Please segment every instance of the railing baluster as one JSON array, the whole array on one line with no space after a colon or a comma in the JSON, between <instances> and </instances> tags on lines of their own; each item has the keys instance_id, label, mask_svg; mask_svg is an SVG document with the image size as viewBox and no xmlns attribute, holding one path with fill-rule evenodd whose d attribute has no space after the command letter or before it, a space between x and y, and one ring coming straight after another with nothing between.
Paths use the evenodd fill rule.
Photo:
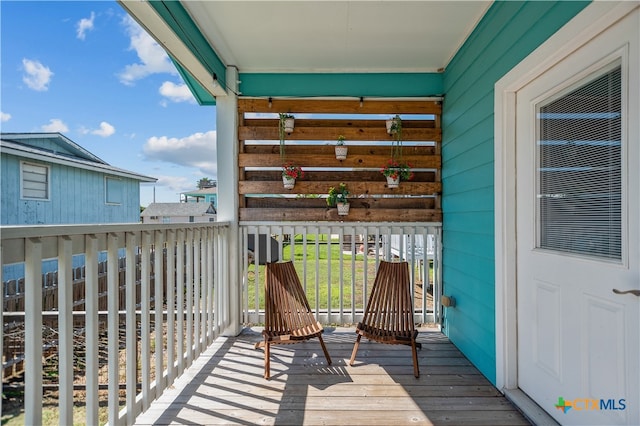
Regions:
<instances>
[{"instance_id":1,"label":"railing baluster","mask_svg":"<svg viewBox=\"0 0 640 426\"><path fill-rule=\"evenodd\" d=\"M200 283L201 289L200 303L198 304L200 320L200 347L199 352L201 353L205 350L207 343L207 309L206 309L208 298L208 287L209 279L208 260L209 256L207 242L209 236L206 230L200 230L200 249L201 279Z\"/></svg>"},{"instance_id":2,"label":"railing baluster","mask_svg":"<svg viewBox=\"0 0 640 426\"><path fill-rule=\"evenodd\" d=\"M214 313L214 303L215 289L214 260L215 252L214 248L217 235L216 229L212 229L208 231L207 245L208 251L207 260L208 280L207 284L208 294L206 309L207 318L206 329L208 334L207 345L212 344L215 338L213 325Z\"/></svg>"},{"instance_id":3,"label":"railing baluster","mask_svg":"<svg viewBox=\"0 0 640 426\"><path fill-rule=\"evenodd\" d=\"M185 368L185 350L184 346L185 338L185 302L184 298L185 294L185 252L187 248L187 244L185 240L185 234L183 230L178 231L176 248L177 252L176 257L176 304L177 326L177 350L178 376L182 375Z\"/></svg>"},{"instance_id":4,"label":"railing baluster","mask_svg":"<svg viewBox=\"0 0 640 426\"><path fill-rule=\"evenodd\" d=\"M42 244L40 238L27 238L25 244L25 344L25 424L37 425L42 424L42 314Z\"/></svg>"},{"instance_id":5,"label":"railing baluster","mask_svg":"<svg viewBox=\"0 0 640 426\"><path fill-rule=\"evenodd\" d=\"M109 232L107 244L107 277L108 299L108 310L110 314L108 317L108 363L109 367L108 376L109 383L108 390L108 420L110 425L114 425L118 424L119 414L119 385L120 379L119 375L120 371L119 352L120 350L119 339L120 315L118 313L120 309L119 292L119 264L118 259L119 239L117 234ZM72 422L66 422L61 420L59 424L72 424Z\"/></svg>"},{"instance_id":6,"label":"railing baluster","mask_svg":"<svg viewBox=\"0 0 640 426\"><path fill-rule=\"evenodd\" d=\"M194 249L193 230L188 228L187 233L187 239L186 262L187 266L186 277L186 326L187 356L186 365L187 367L191 365L193 361L193 318L194 270Z\"/></svg>"},{"instance_id":7,"label":"railing baluster","mask_svg":"<svg viewBox=\"0 0 640 426\"><path fill-rule=\"evenodd\" d=\"M151 270L150 266L151 238L150 232L142 232L141 257L141 295L140 299L141 311L140 317L141 329L141 343L140 356L142 387L142 410L147 411L150 401L150 337L151 333L150 320L150 309L149 305L150 293L150 276Z\"/></svg>"},{"instance_id":8,"label":"railing baluster","mask_svg":"<svg viewBox=\"0 0 640 426\"><path fill-rule=\"evenodd\" d=\"M73 380L74 376L73 365L73 289L72 266L72 239L67 236L60 236L58 240L58 308L59 352L59 424L73 424Z\"/></svg>"},{"instance_id":9,"label":"railing baluster","mask_svg":"<svg viewBox=\"0 0 640 426\"><path fill-rule=\"evenodd\" d=\"M175 271L176 265L175 258L176 252L175 248L176 244L175 231L170 229L167 234L166 245L166 277L167 299L166 305L167 313L167 379L166 386L169 387L173 384L176 376L176 353L175 351L176 339L171 337L177 335L175 326L176 312L176 302L175 289L176 284Z\"/></svg>"},{"instance_id":10,"label":"railing baluster","mask_svg":"<svg viewBox=\"0 0 640 426\"><path fill-rule=\"evenodd\" d=\"M164 373L163 354L164 344L163 340L164 318L163 312L164 308L163 304L164 300L164 276L163 271L165 270L164 255L164 233L161 231L156 231L154 237L154 296L153 300L155 331L155 351L154 355L155 361L155 377L156 399L162 394L164 389ZM167 342L172 339L167 339Z\"/></svg>"},{"instance_id":11,"label":"railing baluster","mask_svg":"<svg viewBox=\"0 0 640 426\"><path fill-rule=\"evenodd\" d=\"M129 425L134 423L136 417L137 373L137 324L136 301L136 251L137 239L135 233L130 232L125 235L126 269L126 353L127 357L126 368L126 403L127 417L126 421Z\"/></svg>"},{"instance_id":12,"label":"railing baluster","mask_svg":"<svg viewBox=\"0 0 640 426\"><path fill-rule=\"evenodd\" d=\"M193 321L193 329L189 331L193 336L192 344L193 346L193 359L197 358L200 352L200 343L201 339L200 332L200 306L202 282L201 253L201 243L200 239L201 235L199 230L193 230L193 235L194 239L193 244L194 249L193 256L194 273L193 280L193 299L191 304Z\"/></svg>"},{"instance_id":13,"label":"railing baluster","mask_svg":"<svg viewBox=\"0 0 640 426\"><path fill-rule=\"evenodd\" d=\"M87 387L86 392L86 421L88 425L98 424L98 414L99 400L98 398L99 338L98 297L99 297L98 278L97 237L94 235L86 235L85 240L85 309L86 313L85 320L86 363L85 365L86 383Z\"/></svg>"}]
</instances>

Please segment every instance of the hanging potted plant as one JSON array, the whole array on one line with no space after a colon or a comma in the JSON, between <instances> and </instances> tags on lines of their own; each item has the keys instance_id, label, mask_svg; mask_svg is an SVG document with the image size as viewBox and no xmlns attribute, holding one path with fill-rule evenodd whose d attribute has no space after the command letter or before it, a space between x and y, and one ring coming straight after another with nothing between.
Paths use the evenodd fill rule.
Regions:
<instances>
[{"instance_id":1,"label":"hanging potted plant","mask_svg":"<svg viewBox=\"0 0 640 426\"><path fill-rule=\"evenodd\" d=\"M347 156L348 151L348 147L345 144L345 138L343 135L339 135L337 141L335 148L335 151L336 159L341 160L345 160Z\"/></svg>"},{"instance_id":2,"label":"hanging potted plant","mask_svg":"<svg viewBox=\"0 0 640 426\"><path fill-rule=\"evenodd\" d=\"M295 119L293 115L285 113L279 113L279 127L280 149L280 157L284 162L285 154L285 143L286 135L292 133L294 129Z\"/></svg>"},{"instance_id":3,"label":"hanging potted plant","mask_svg":"<svg viewBox=\"0 0 640 426\"><path fill-rule=\"evenodd\" d=\"M291 163L288 163L283 166L282 172L283 184L285 189L293 189L295 185L296 179L304 178L304 172L302 168Z\"/></svg>"},{"instance_id":4,"label":"hanging potted plant","mask_svg":"<svg viewBox=\"0 0 640 426\"><path fill-rule=\"evenodd\" d=\"M411 164L402 162L393 159L389 159L387 163L380 169L381 173L385 176L387 180L387 184L389 188L398 188L400 180L410 180L414 178L414 174L411 170Z\"/></svg>"},{"instance_id":5,"label":"hanging potted plant","mask_svg":"<svg viewBox=\"0 0 640 426\"><path fill-rule=\"evenodd\" d=\"M386 120L387 133L396 137L396 139L402 139L402 121L400 116L397 114L390 119Z\"/></svg>"},{"instance_id":6,"label":"hanging potted plant","mask_svg":"<svg viewBox=\"0 0 640 426\"><path fill-rule=\"evenodd\" d=\"M328 206L333 207L337 207L338 215L344 216L349 214L350 204L348 198L349 192L345 183L340 183L338 188L334 187L330 187L328 192L328 196L326 200Z\"/></svg>"},{"instance_id":7,"label":"hanging potted plant","mask_svg":"<svg viewBox=\"0 0 640 426\"><path fill-rule=\"evenodd\" d=\"M398 188L400 180L411 180L414 175L411 169L411 165L402 160L402 121L400 116L396 114L396 116L386 122L387 132L393 136L393 140L391 150L391 157L381 169L381 173L386 177L388 188Z\"/></svg>"}]
</instances>

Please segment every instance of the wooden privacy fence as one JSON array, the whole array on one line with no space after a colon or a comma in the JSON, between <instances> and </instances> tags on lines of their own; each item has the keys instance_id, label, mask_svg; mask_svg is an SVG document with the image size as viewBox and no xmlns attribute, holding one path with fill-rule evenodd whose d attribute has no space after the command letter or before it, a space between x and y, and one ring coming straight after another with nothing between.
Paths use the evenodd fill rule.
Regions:
<instances>
[{"instance_id":1,"label":"wooden privacy fence","mask_svg":"<svg viewBox=\"0 0 640 426\"><path fill-rule=\"evenodd\" d=\"M4 377L11 377L23 374L24 341L25 281L22 277L16 280L10 280L3 283L4 336L3 353ZM59 309L58 292L58 271L52 271L42 275L42 303L43 311L51 314L43 316L43 328L50 330L58 330L58 318L56 313ZM73 279L72 286L73 310L81 312L85 310L86 279L85 266L80 266L72 269ZM108 311L107 261L98 262L98 311ZM118 259L119 304L118 311L126 311L126 263L125 258ZM140 309L141 287L140 255L136 259L135 271L136 301L136 309ZM57 333L53 333L49 341L43 341L43 349L46 358L47 352L55 353L57 349ZM151 262L150 293L150 301L153 305L155 299L155 275L153 262ZM86 320L84 315L73 315L73 327L77 330L84 330ZM99 329L102 333L106 328L106 316L100 323ZM165 283L163 293L166 293L166 271L162 270Z\"/></svg>"},{"instance_id":2,"label":"wooden privacy fence","mask_svg":"<svg viewBox=\"0 0 640 426\"><path fill-rule=\"evenodd\" d=\"M7 281L3 283L4 307L4 313L24 311L25 283L24 278ZM42 275L43 293L43 311L58 311L58 271L52 271ZM74 310L81 311L85 309L85 266L73 268L73 290L72 288ZM99 295L98 310L107 310L107 261L98 262L98 289ZM118 268L119 282L123 283L120 287L120 309L124 310L124 299L126 266L124 257L118 260ZM137 296L138 300L140 296L140 268L136 268ZM155 289L151 288L152 294Z\"/></svg>"},{"instance_id":3,"label":"wooden privacy fence","mask_svg":"<svg viewBox=\"0 0 640 426\"><path fill-rule=\"evenodd\" d=\"M333 100L239 99L238 104L239 126L239 217L241 221L263 220L268 221L321 221L334 220L368 222L439 222L443 219L440 204L441 184L441 130L440 126L441 104L439 100L391 101L361 100ZM397 114L402 117L402 160L410 163L414 178L410 181L403 181L398 188L389 188L380 170L390 158L394 137L387 133L385 121ZM325 197L331 187L338 187L341 182L346 183L350 194L351 209L348 216L338 216L336 207L327 207ZM282 163L292 163L303 168L305 177L296 181L294 189L284 189L282 181ZM287 113L295 116L295 129L285 137L285 157L280 156L279 120L277 113ZM334 148L339 135L345 136L348 154L345 160L336 159Z\"/></svg>"}]
</instances>

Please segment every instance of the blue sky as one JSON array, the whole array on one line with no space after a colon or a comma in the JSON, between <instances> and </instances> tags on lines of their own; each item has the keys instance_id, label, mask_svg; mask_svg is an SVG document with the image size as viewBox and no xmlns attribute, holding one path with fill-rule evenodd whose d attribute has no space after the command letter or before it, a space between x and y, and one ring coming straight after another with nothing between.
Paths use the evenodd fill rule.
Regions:
<instances>
[{"instance_id":1,"label":"blue sky","mask_svg":"<svg viewBox=\"0 0 640 426\"><path fill-rule=\"evenodd\" d=\"M59 132L113 166L158 178L157 184L141 184L141 205L146 206L154 199L158 202L179 202L179 193L194 189L199 178L206 177L216 180L215 125L215 107L198 105L166 54L115 1L2 1L0 5L1 57L0 125L2 132Z\"/></svg>"}]
</instances>

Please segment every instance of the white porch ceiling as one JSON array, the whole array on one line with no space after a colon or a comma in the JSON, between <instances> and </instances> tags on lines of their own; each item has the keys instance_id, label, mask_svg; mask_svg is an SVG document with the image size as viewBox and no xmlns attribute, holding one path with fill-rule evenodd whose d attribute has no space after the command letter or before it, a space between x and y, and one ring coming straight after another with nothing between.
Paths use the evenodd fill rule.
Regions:
<instances>
[{"instance_id":1,"label":"white porch ceiling","mask_svg":"<svg viewBox=\"0 0 640 426\"><path fill-rule=\"evenodd\" d=\"M226 65L235 65L241 73L260 72L276 73L290 72L436 72L446 66L490 5L492 1L409 1L384 0L380 1L187 1L182 4Z\"/></svg>"}]
</instances>

